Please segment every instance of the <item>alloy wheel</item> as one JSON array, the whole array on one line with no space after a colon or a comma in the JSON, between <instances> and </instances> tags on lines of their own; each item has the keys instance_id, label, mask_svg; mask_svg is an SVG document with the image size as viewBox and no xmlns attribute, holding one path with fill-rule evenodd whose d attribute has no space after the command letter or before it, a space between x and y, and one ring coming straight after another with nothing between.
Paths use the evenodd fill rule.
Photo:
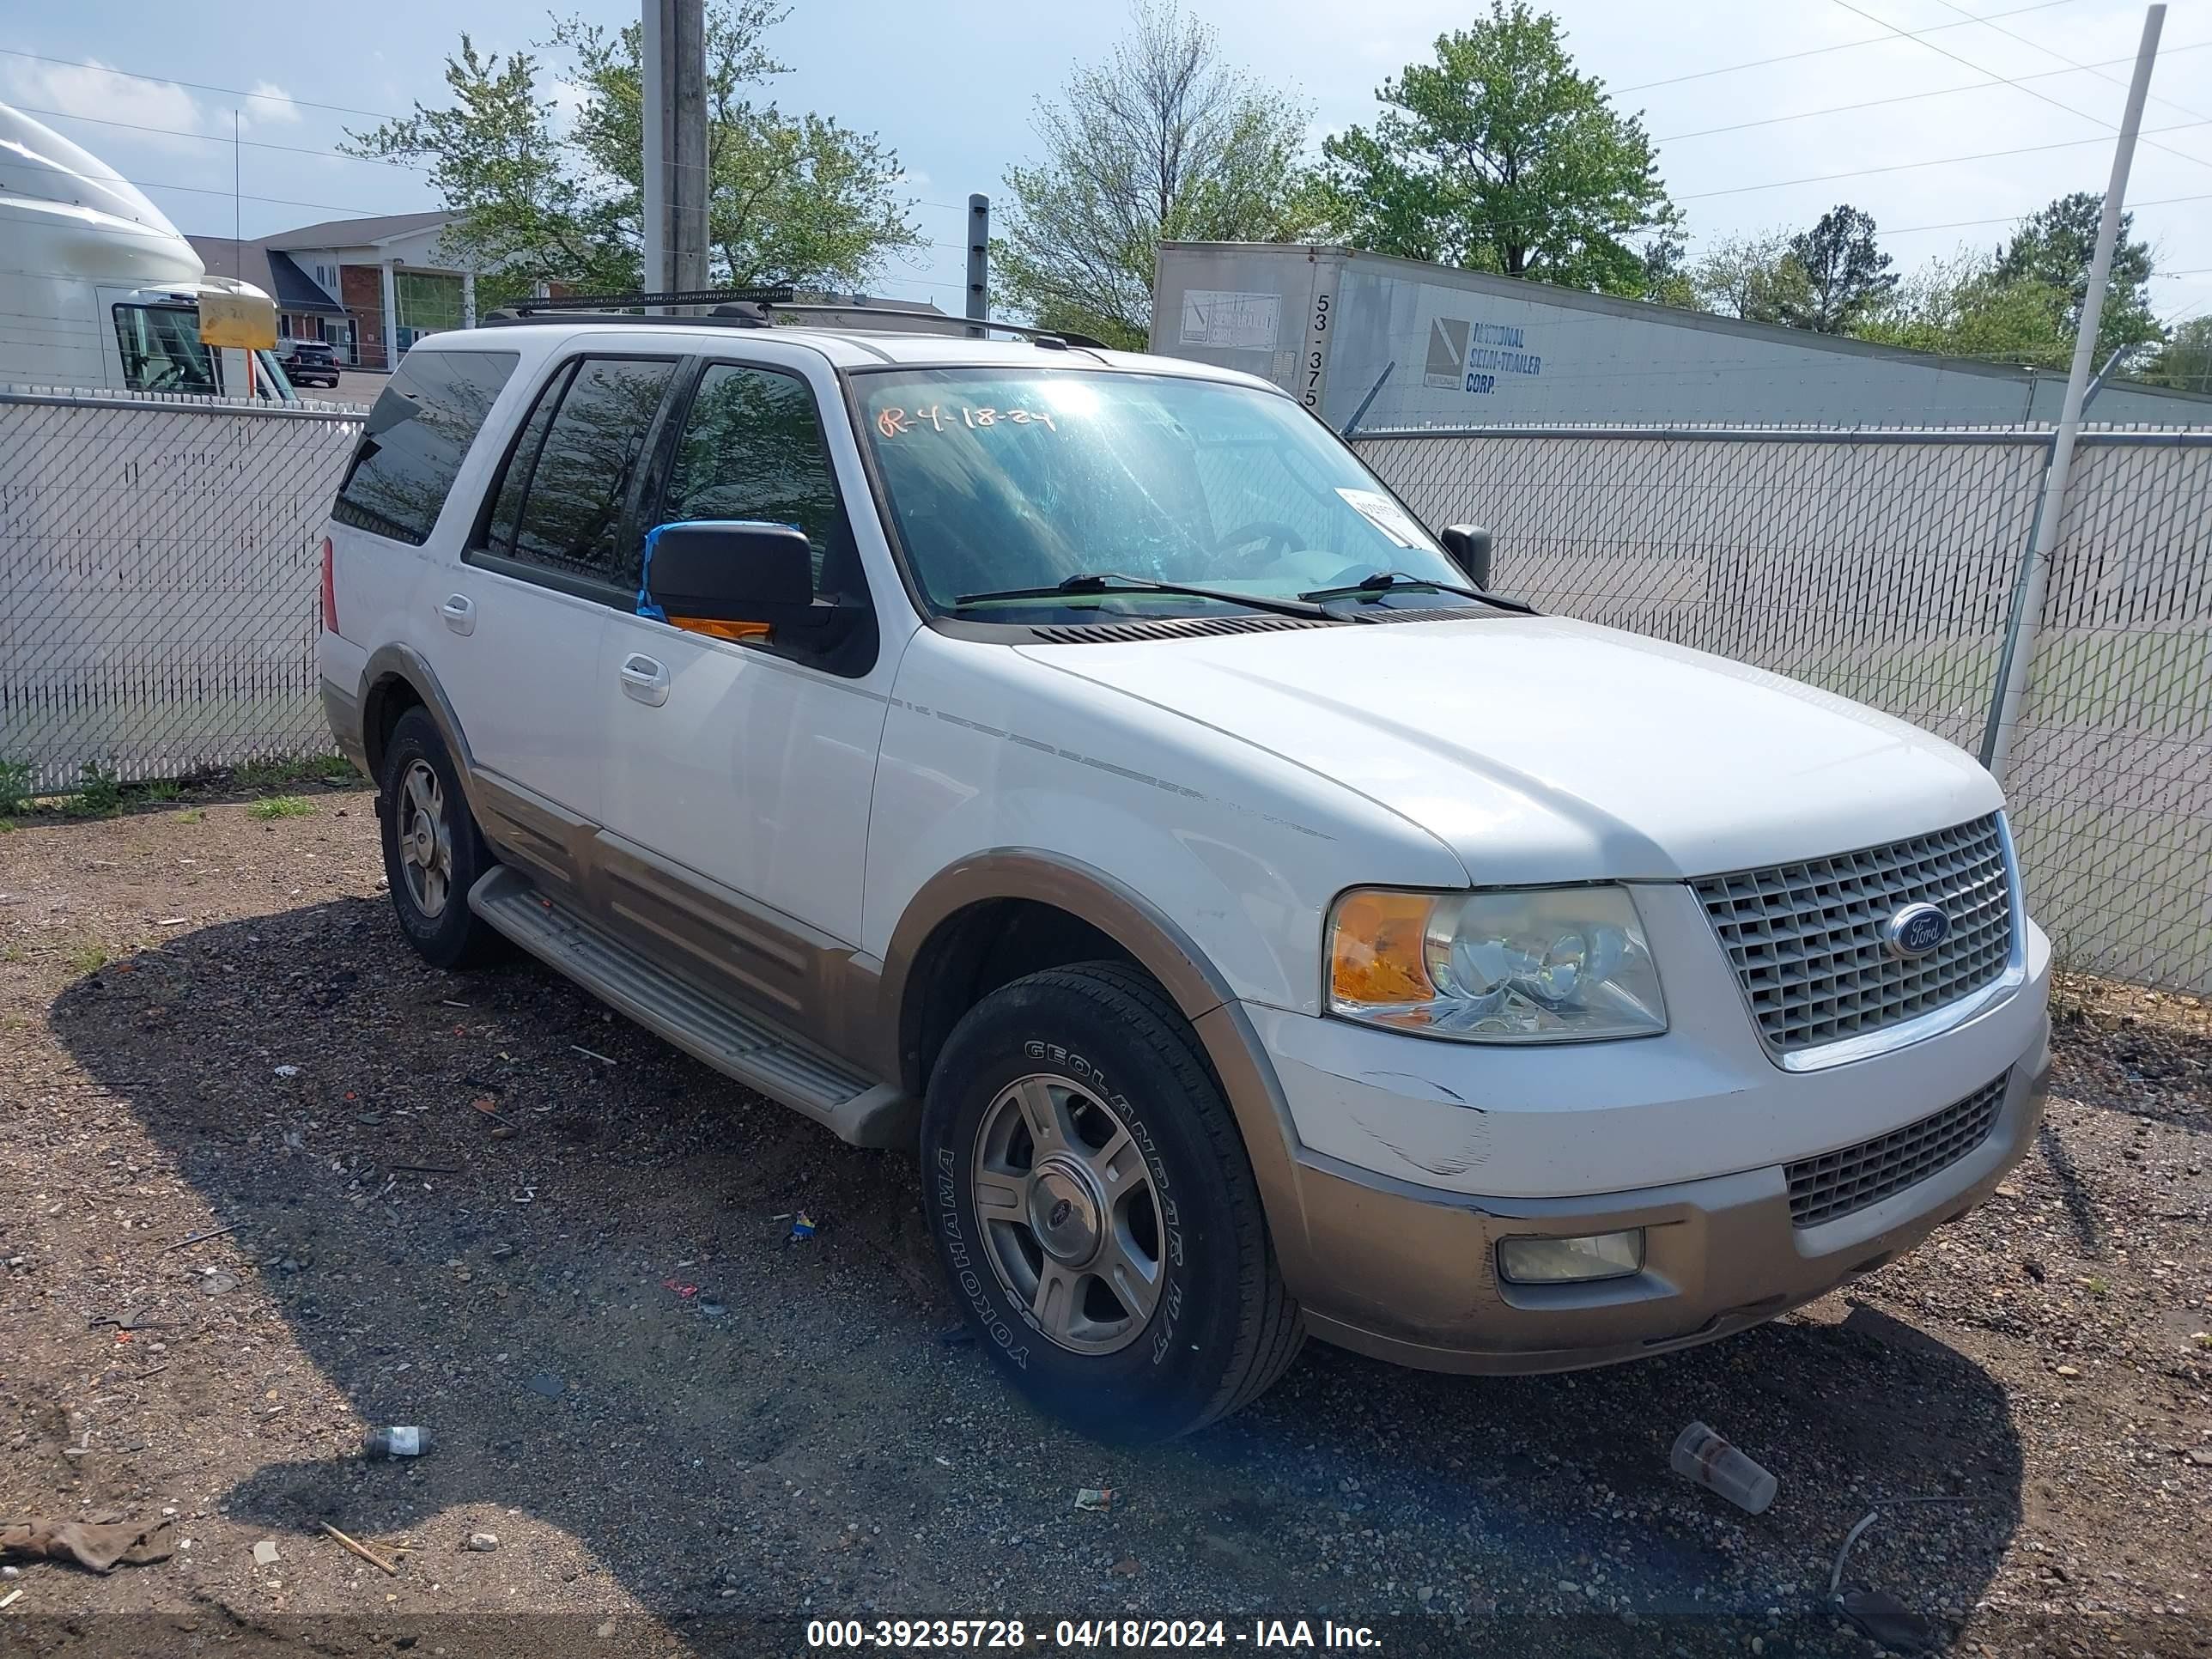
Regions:
<instances>
[{"instance_id":1,"label":"alloy wheel","mask_svg":"<svg viewBox=\"0 0 2212 1659\"><path fill-rule=\"evenodd\" d=\"M1149 1164L1125 1124L1095 1091L1063 1076L1032 1073L1004 1087L983 1114L971 1166L972 1188L987 1255L1003 1288L1028 1310L1043 1334L1069 1352L1094 1355L1114 1352L1135 1340L1148 1323L1165 1279L1160 1206Z\"/></svg>"}]
</instances>

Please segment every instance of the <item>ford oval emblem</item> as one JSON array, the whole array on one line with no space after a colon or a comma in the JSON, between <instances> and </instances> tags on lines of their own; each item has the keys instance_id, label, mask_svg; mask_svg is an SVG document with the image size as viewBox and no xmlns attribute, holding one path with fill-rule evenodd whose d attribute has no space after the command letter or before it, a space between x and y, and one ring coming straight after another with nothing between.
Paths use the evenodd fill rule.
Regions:
<instances>
[{"instance_id":1,"label":"ford oval emblem","mask_svg":"<svg viewBox=\"0 0 2212 1659\"><path fill-rule=\"evenodd\" d=\"M1889 917L1881 929L1886 946L1893 956L1904 959L1922 958L1938 948L1951 934L1951 921L1946 913L1936 905L1923 902L1904 906Z\"/></svg>"}]
</instances>

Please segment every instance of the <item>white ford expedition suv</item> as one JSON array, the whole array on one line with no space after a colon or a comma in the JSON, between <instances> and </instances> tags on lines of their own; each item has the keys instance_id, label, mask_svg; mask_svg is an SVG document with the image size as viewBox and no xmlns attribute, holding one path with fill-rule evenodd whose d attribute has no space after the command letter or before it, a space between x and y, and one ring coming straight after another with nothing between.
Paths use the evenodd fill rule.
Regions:
<instances>
[{"instance_id":1,"label":"white ford expedition suv","mask_svg":"<svg viewBox=\"0 0 2212 1659\"><path fill-rule=\"evenodd\" d=\"M988 1352L1031 1399L1103 1437L1187 1432L1253 1399L1285 1370L1306 1334L1418 1366L1465 1371L1563 1370L1649 1355L1741 1331L1881 1265L1980 1201L2034 1137L2047 1070L2049 941L2027 919L1998 787L1964 754L1893 719L1769 674L1488 594L1486 537L1463 526L1431 536L1351 451L1289 398L1255 379L1048 335L1022 339L577 312L523 315L418 342L374 408L336 503L323 575L322 693L338 740L376 782L392 902L414 947L447 966L514 943L719 1072L861 1146L913 1147L947 1278Z\"/></svg>"}]
</instances>

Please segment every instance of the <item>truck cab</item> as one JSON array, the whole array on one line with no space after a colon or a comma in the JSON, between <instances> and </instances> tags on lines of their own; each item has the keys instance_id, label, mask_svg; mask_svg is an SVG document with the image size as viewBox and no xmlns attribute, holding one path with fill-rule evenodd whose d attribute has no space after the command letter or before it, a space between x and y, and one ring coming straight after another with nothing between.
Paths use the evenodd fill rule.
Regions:
<instances>
[{"instance_id":1,"label":"truck cab","mask_svg":"<svg viewBox=\"0 0 2212 1659\"><path fill-rule=\"evenodd\" d=\"M200 341L199 306L205 294L274 303L250 283L208 276L199 256L156 206L106 163L20 112L0 104L0 385L155 392L285 402L297 401L274 353L208 346Z\"/></svg>"}]
</instances>

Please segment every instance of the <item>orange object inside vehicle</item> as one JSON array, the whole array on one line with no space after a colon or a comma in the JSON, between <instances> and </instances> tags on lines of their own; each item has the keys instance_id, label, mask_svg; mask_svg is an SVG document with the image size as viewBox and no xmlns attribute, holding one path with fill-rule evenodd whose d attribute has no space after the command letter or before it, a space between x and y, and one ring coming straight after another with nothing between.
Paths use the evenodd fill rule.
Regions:
<instances>
[{"instance_id":1,"label":"orange object inside vehicle","mask_svg":"<svg viewBox=\"0 0 2212 1659\"><path fill-rule=\"evenodd\" d=\"M760 622L718 620L704 618L670 617L670 624L680 629L699 633L713 637L733 641L765 638L770 634L770 624Z\"/></svg>"}]
</instances>

